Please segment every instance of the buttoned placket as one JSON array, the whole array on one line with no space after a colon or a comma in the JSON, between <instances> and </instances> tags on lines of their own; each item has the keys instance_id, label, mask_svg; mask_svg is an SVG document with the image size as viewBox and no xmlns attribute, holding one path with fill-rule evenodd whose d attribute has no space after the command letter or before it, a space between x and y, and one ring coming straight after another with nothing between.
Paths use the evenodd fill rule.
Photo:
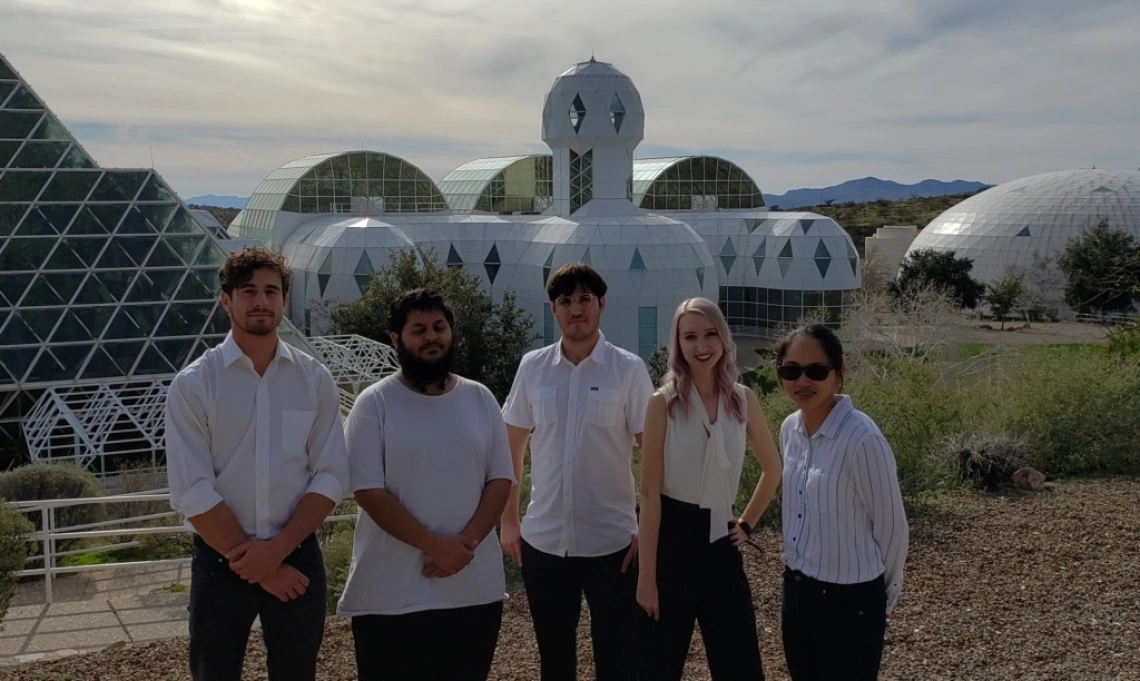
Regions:
<instances>
[{"instance_id":1,"label":"buttoned placket","mask_svg":"<svg viewBox=\"0 0 1140 681\"><path fill-rule=\"evenodd\" d=\"M577 406L579 398L582 368L588 358L571 367L567 408L562 471L563 499L563 515L562 552L565 556L576 552L576 532L574 524L574 497L573 493L575 456L581 440L582 425L580 421L581 415Z\"/></svg>"},{"instance_id":2,"label":"buttoned placket","mask_svg":"<svg viewBox=\"0 0 1140 681\"><path fill-rule=\"evenodd\" d=\"M256 529L258 537L264 539L269 537L271 532L270 519L270 484L269 477L271 473L270 450L271 420L270 396L268 387L270 379L277 369L278 358L274 357L263 375L259 375L255 399L256 420L255 425L255 470L256 480L255 491L257 520ZM256 373L251 361L247 360L249 368Z\"/></svg>"},{"instance_id":3,"label":"buttoned placket","mask_svg":"<svg viewBox=\"0 0 1140 681\"><path fill-rule=\"evenodd\" d=\"M796 555L803 555L800 547L804 545L804 531L806 523L804 516L807 510L806 487L813 458L812 438L801 432L806 442L807 452L800 467L797 502L794 508L797 514L796 532L793 536L793 550Z\"/></svg>"}]
</instances>

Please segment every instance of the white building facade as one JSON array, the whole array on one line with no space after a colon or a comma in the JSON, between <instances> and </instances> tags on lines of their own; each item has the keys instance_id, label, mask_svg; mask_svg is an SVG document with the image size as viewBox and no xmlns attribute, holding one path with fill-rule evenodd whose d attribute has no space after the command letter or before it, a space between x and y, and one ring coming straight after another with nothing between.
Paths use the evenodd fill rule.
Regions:
<instances>
[{"instance_id":1,"label":"white building facade","mask_svg":"<svg viewBox=\"0 0 1140 681\"><path fill-rule=\"evenodd\" d=\"M835 320L861 284L859 260L849 236L832 220L815 214L768 212L757 185L735 163L712 157L634 160L633 154L643 138L645 113L634 82L611 65L590 59L560 74L544 101L541 135L553 153L471 161L449 174L438 185L407 160L368 150L310 157L290 162L267 177L230 228L231 234L280 247L298 273L290 316L306 332L325 332L314 310L359 298L372 274L389 264L393 254L403 249L434 250L441 262L473 272L497 300L509 289L533 319L545 345L559 338L544 288L550 273L565 263L583 261L599 272L609 286L603 326L609 340L646 358L657 345L667 344L673 310L684 299L699 295L719 302L737 334L766 337L802 318L806 310L821 308Z\"/></svg>"}]
</instances>

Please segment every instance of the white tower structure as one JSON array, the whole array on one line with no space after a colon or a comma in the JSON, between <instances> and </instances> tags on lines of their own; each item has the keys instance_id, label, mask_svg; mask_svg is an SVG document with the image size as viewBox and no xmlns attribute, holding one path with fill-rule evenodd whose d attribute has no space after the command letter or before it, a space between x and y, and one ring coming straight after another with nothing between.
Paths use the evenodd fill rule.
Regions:
<instances>
[{"instance_id":1,"label":"white tower structure","mask_svg":"<svg viewBox=\"0 0 1140 681\"><path fill-rule=\"evenodd\" d=\"M644 212L632 204L633 151L643 139L645 115L640 95L630 78L611 65L592 59L579 63L557 77L546 98L543 112L542 139L553 151L553 205L547 214L569 217L638 215Z\"/></svg>"}]
</instances>

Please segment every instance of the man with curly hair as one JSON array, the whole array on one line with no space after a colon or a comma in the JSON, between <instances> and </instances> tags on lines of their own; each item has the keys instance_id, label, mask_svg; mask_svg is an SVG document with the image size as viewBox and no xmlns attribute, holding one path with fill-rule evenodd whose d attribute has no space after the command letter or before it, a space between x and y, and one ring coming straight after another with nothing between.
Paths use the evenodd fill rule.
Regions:
<instances>
[{"instance_id":1,"label":"man with curly hair","mask_svg":"<svg viewBox=\"0 0 1140 681\"><path fill-rule=\"evenodd\" d=\"M177 374L170 387L165 411L169 486L172 506L186 517L194 535L189 611L191 675L197 681L239 681L248 638L254 619L259 617L267 650L268 677L272 681L313 681L325 623L326 583L322 555L314 532L343 497L349 479L337 388L329 371L319 361L280 340L277 333L288 299L291 273L281 254L258 247L231 254L220 268L221 302L231 321L231 330L224 341Z\"/></svg>"}]
</instances>

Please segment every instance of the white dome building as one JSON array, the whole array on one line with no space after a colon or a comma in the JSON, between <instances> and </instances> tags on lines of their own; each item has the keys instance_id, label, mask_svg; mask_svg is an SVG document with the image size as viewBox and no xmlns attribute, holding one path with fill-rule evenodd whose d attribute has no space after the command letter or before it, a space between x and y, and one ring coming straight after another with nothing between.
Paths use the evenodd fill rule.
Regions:
<instances>
[{"instance_id":1,"label":"white dome building","mask_svg":"<svg viewBox=\"0 0 1140 681\"><path fill-rule=\"evenodd\" d=\"M541 136L553 153L477 160L462 165L436 184L409 161L378 152L359 151L310 157L290 162L267 177L230 228L232 234L280 246L298 273L290 314L307 332L323 332L315 307L359 297L372 273L387 265L393 251L415 247L420 253L433 249L443 263L474 273L497 300L509 289L533 319L545 345L559 337L544 288L550 273L567 262L585 261L601 274L609 286L603 328L612 342L647 358L656 346L667 343L673 310L684 299L700 295L718 301L737 334L762 339L802 317L806 309L825 308L835 317L860 284L859 263L849 236L830 219L807 213L770 213L764 206L761 191L742 169L727 160L709 157L634 160L633 153L643 138L645 117L640 95L630 78L611 65L590 59L558 75L544 101Z\"/></svg>"},{"instance_id":2,"label":"white dome building","mask_svg":"<svg viewBox=\"0 0 1140 681\"><path fill-rule=\"evenodd\" d=\"M1016 180L994 187L961 202L941 214L921 231L907 251L908 255L922 249L953 251L957 255L974 261L972 276L983 283L998 279L1011 270L1030 266L1035 256L1057 257L1069 242L1105 218L1112 228L1124 230L1140 238L1140 172L1127 170L1081 169L1046 173Z\"/></svg>"}]
</instances>

